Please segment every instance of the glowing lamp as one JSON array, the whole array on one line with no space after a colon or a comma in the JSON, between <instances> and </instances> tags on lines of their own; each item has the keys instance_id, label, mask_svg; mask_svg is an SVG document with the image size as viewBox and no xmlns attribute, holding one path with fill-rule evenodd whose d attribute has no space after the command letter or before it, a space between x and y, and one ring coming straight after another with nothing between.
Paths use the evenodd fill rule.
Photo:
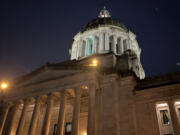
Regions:
<instances>
[{"instance_id":1,"label":"glowing lamp","mask_svg":"<svg viewBox=\"0 0 180 135\"><path fill-rule=\"evenodd\" d=\"M93 59L91 64L88 66L92 66L96 67L98 65L98 61L95 59Z\"/></svg>"},{"instance_id":2,"label":"glowing lamp","mask_svg":"<svg viewBox=\"0 0 180 135\"><path fill-rule=\"evenodd\" d=\"M6 89L8 86L8 84L4 82L3 83L2 82L0 86L2 89Z\"/></svg>"}]
</instances>

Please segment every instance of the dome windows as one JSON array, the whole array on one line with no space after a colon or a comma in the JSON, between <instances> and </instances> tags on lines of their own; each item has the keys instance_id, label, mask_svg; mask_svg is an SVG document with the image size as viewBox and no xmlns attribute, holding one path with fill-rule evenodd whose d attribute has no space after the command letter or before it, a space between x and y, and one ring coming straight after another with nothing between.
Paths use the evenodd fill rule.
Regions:
<instances>
[{"instance_id":1,"label":"dome windows","mask_svg":"<svg viewBox=\"0 0 180 135\"><path fill-rule=\"evenodd\" d=\"M92 51L93 47L93 40L91 35L88 39L88 42L87 47L88 45L87 50L87 55L91 55L93 50Z\"/></svg>"}]
</instances>

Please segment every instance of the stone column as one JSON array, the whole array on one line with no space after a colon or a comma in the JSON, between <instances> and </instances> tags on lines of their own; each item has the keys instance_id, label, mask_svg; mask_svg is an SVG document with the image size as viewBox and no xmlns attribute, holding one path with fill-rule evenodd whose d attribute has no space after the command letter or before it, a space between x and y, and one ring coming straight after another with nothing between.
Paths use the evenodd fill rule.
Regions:
<instances>
[{"instance_id":1,"label":"stone column","mask_svg":"<svg viewBox=\"0 0 180 135\"><path fill-rule=\"evenodd\" d=\"M51 118L53 105L54 101L53 99L53 95L49 95L48 98L46 110L45 118L43 123L42 134L43 135L48 135L49 131Z\"/></svg>"},{"instance_id":2,"label":"stone column","mask_svg":"<svg viewBox=\"0 0 180 135\"><path fill-rule=\"evenodd\" d=\"M71 135L78 135L79 121L80 106L81 91L81 88L77 88L76 87L75 92L74 106L73 113L72 127L72 131Z\"/></svg>"},{"instance_id":3,"label":"stone column","mask_svg":"<svg viewBox=\"0 0 180 135\"><path fill-rule=\"evenodd\" d=\"M78 58L79 54L79 49L78 51L79 47L79 41L76 41L76 60Z\"/></svg>"},{"instance_id":4,"label":"stone column","mask_svg":"<svg viewBox=\"0 0 180 135\"><path fill-rule=\"evenodd\" d=\"M92 85L89 87L89 91L88 104L88 124L87 131L87 135L94 135L95 133L95 111L94 113L95 109L95 87L96 86Z\"/></svg>"},{"instance_id":5,"label":"stone column","mask_svg":"<svg viewBox=\"0 0 180 135\"><path fill-rule=\"evenodd\" d=\"M102 100L102 96L103 90L100 86L98 87L100 88L96 89L96 93L95 106L95 135L103 135L102 130L103 130L102 126L103 128L103 118L102 113L103 115Z\"/></svg>"},{"instance_id":6,"label":"stone column","mask_svg":"<svg viewBox=\"0 0 180 135\"><path fill-rule=\"evenodd\" d=\"M103 52L105 47L104 42L105 41L104 37L104 33L100 33L99 38L99 52L102 53Z\"/></svg>"},{"instance_id":7,"label":"stone column","mask_svg":"<svg viewBox=\"0 0 180 135\"><path fill-rule=\"evenodd\" d=\"M2 135L3 130L6 119L10 108L10 105L8 104L7 103L4 107L2 117L1 115L0 126L0 135Z\"/></svg>"},{"instance_id":8,"label":"stone column","mask_svg":"<svg viewBox=\"0 0 180 135\"><path fill-rule=\"evenodd\" d=\"M97 44L95 36L94 35L92 39L93 39L92 54L94 54L96 53L96 44Z\"/></svg>"},{"instance_id":9,"label":"stone column","mask_svg":"<svg viewBox=\"0 0 180 135\"><path fill-rule=\"evenodd\" d=\"M78 53L77 58L78 58L82 56L82 51L81 53L82 49L82 40L79 40L78 42L78 46L77 53L78 51L77 55Z\"/></svg>"},{"instance_id":10,"label":"stone column","mask_svg":"<svg viewBox=\"0 0 180 135\"><path fill-rule=\"evenodd\" d=\"M66 95L66 91L64 91L61 93L61 97L60 106L58 120L57 131L57 135L62 135L64 134L63 130L64 132L64 127L65 115L65 111L66 97L67 99Z\"/></svg>"},{"instance_id":11,"label":"stone column","mask_svg":"<svg viewBox=\"0 0 180 135\"><path fill-rule=\"evenodd\" d=\"M110 51L109 48L109 34L107 33L105 33L105 49L106 51Z\"/></svg>"},{"instance_id":12,"label":"stone column","mask_svg":"<svg viewBox=\"0 0 180 135\"><path fill-rule=\"evenodd\" d=\"M87 37L86 39L86 47L85 52L85 56L86 56L90 55L88 54L89 46L89 41Z\"/></svg>"},{"instance_id":13,"label":"stone column","mask_svg":"<svg viewBox=\"0 0 180 135\"><path fill-rule=\"evenodd\" d=\"M25 117L28 105L30 101L29 101L27 98L24 102L23 110L22 111L19 123L16 133L16 135L22 135L23 134L23 130L25 122Z\"/></svg>"},{"instance_id":14,"label":"stone column","mask_svg":"<svg viewBox=\"0 0 180 135\"><path fill-rule=\"evenodd\" d=\"M117 49L116 51L117 47L117 38L118 37L114 36L114 53L117 54Z\"/></svg>"},{"instance_id":15,"label":"stone column","mask_svg":"<svg viewBox=\"0 0 180 135\"><path fill-rule=\"evenodd\" d=\"M41 101L41 97L39 97L41 96L37 97L34 109L31 121L28 133L28 135L36 135L35 131L36 129L38 118L40 109Z\"/></svg>"},{"instance_id":16,"label":"stone column","mask_svg":"<svg viewBox=\"0 0 180 135\"><path fill-rule=\"evenodd\" d=\"M9 124L8 131L7 129L7 134L5 135L11 135L13 130L13 127L16 121L15 122L16 118L16 115L20 104L19 100L18 102L16 102L12 109L11 116L10 115L11 118Z\"/></svg>"},{"instance_id":17,"label":"stone column","mask_svg":"<svg viewBox=\"0 0 180 135\"><path fill-rule=\"evenodd\" d=\"M174 133L176 135L180 135L180 123L178 121L178 117L176 111L175 104L173 103L175 103L173 99L172 101L168 101L169 108L170 110L170 114L172 122Z\"/></svg>"},{"instance_id":18,"label":"stone column","mask_svg":"<svg viewBox=\"0 0 180 135\"><path fill-rule=\"evenodd\" d=\"M123 54L124 50L123 45L123 40L124 39L120 38L120 54Z\"/></svg>"}]
</instances>

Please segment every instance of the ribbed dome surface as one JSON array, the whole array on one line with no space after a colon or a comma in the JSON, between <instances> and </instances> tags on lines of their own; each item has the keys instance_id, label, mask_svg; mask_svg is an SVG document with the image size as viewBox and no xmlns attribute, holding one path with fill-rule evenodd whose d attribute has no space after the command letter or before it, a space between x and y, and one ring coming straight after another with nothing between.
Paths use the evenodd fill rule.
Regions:
<instances>
[{"instance_id":1,"label":"ribbed dome surface","mask_svg":"<svg viewBox=\"0 0 180 135\"><path fill-rule=\"evenodd\" d=\"M126 26L118 21L119 20L109 17L105 17L107 18L98 18L94 19L86 25L84 29L81 31L84 32L88 30L96 28L100 26L111 25L117 26L123 28L125 30L127 30Z\"/></svg>"}]
</instances>

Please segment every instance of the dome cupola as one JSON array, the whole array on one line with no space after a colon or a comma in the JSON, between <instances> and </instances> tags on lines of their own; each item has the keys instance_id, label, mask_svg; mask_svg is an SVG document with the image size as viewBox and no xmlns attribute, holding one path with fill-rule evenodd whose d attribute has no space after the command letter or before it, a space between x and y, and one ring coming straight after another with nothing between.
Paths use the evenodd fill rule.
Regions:
<instances>
[{"instance_id":1,"label":"dome cupola","mask_svg":"<svg viewBox=\"0 0 180 135\"><path fill-rule=\"evenodd\" d=\"M109 12L104 5L104 9L100 11L99 16L97 17L102 18L106 18L111 17L110 13Z\"/></svg>"}]
</instances>

